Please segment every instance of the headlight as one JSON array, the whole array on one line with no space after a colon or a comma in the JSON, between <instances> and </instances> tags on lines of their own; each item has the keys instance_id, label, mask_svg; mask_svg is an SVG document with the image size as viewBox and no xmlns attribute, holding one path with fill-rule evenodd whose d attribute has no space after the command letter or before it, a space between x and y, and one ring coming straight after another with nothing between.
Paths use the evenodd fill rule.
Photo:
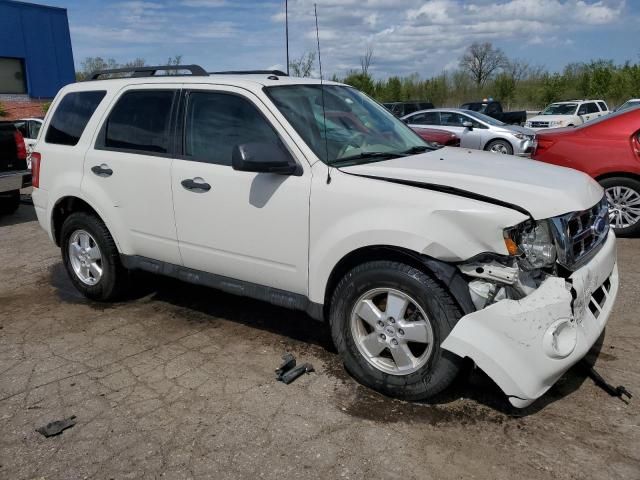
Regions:
<instances>
[{"instance_id":1,"label":"headlight","mask_svg":"<svg viewBox=\"0 0 640 480\"><path fill-rule=\"evenodd\" d=\"M556 248L550 230L548 220L537 221L533 226L528 222L505 230L504 233L505 244L510 255L518 256L521 268L528 270L543 268L554 264L556 260Z\"/></svg>"},{"instance_id":2,"label":"headlight","mask_svg":"<svg viewBox=\"0 0 640 480\"><path fill-rule=\"evenodd\" d=\"M519 139L523 139L527 138L527 135L521 133L518 133L514 134L515 137Z\"/></svg>"}]
</instances>

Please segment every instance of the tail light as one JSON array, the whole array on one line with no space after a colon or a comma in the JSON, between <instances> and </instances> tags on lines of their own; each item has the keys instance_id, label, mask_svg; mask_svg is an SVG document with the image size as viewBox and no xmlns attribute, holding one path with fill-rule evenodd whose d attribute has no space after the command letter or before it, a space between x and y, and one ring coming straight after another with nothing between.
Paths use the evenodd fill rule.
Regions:
<instances>
[{"instance_id":1,"label":"tail light","mask_svg":"<svg viewBox=\"0 0 640 480\"><path fill-rule=\"evenodd\" d=\"M38 152L32 152L31 155L32 182L33 188L39 188L39 180L41 164L41 154Z\"/></svg>"},{"instance_id":2,"label":"tail light","mask_svg":"<svg viewBox=\"0 0 640 480\"><path fill-rule=\"evenodd\" d=\"M14 137L16 148L16 155L19 160L26 160L27 156L27 151L23 136L19 130L14 130Z\"/></svg>"}]
</instances>

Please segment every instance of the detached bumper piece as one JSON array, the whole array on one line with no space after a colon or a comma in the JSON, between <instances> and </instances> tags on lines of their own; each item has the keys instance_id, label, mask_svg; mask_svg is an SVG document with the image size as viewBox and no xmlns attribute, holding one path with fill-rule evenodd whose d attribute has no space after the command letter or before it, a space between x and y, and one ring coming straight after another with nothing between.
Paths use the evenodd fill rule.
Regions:
<instances>
[{"instance_id":1,"label":"detached bumper piece","mask_svg":"<svg viewBox=\"0 0 640 480\"><path fill-rule=\"evenodd\" d=\"M618 290L615 236L610 232L608 238L598 253L584 266L572 274L568 280L557 277L549 277L531 294L520 300L503 300L463 317L442 344L443 348L463 357L469 357L502 389L515 407L524 408L541 396L572 366L584 357L602 333L614 305Z\"/></svg>"}]
</instances>

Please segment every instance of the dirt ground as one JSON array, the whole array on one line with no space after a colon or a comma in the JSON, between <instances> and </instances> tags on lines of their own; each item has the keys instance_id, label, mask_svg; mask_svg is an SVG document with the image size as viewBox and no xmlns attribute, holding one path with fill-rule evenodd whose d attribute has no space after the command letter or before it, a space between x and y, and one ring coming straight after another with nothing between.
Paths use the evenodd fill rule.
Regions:
<instances>
[{"instance_id":1,"label":"dirt ground","mask_svg":"<svg viewBox=\"0 0 640 480\"><path fill-rule=\"evenodd\" d=\"M601 346L590 354L599 371L614 383L626 385L636 395L629 404L608 396L576 367L541 399L526 410L511 409L497 387L480 371L472 371L448 393L431 404L412 404L385 398L357 384L345 373L330 341L326 326L299 313L162 278L144 276L138 280L146 289L134 301L106 306L86 301L74 291L61 265L59 252L38 226L31 206L22 205L16 215L0 219L0 479L250 478L285 479L315 478L454 479L640 479L640 322L638 315L640 284L640 240L622 240L619 244L621 292ZM318 370L287 386L274 380L274 372L284 351L294 352L299 361L311 362ZM34 430L49 421L75 415L78 423L57 437L45 438Z\"/></svg>"}]
</instances>

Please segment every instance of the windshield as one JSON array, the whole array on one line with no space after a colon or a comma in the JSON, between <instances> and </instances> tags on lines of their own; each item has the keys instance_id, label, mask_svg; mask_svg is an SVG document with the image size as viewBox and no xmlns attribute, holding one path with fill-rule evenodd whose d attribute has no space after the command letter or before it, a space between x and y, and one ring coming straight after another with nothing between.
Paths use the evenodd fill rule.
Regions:
<instances>
[{"instance_id":1,"label":"windshield","mask_svg":"<svg viewBox=\"0 0 640 480\"><path fill-rule=\"evenodd\" d=\"M627 109L638 106L640 106L640 100L630 100L626 102L617 109L617 111L621 111Z\"/></svg>"},{"instance_id":2,"label":"windshield","mask_svg":"<svg viewBox=\"0 0 640 480\"><path fill-rule=\"evenodd\" d=\"M264 88L276 106L316 155L328 165L351 165L386 159L420 152L430 148L424 141L386 109L356 89L346 86L324 85L324 96L326 127L323 116L322 101L323 91L320 85L288 85Z\"/></svg>"},{"instance_id":3,"label":"windshield","mask_svg":"<svg viewBox=\"0 0 640 480\"><path fill-rule=\"evenodd\" d=\"M575 111L578 105L574 103L568 104L552 104L545 108L541 115L571 115L575 114Z\"/></svg>"},{"instance_id":4,"label":"windshield","mask_svg":"<svg viewBox=\"0 0 640 480\"><path fill-rule=\"evenodd\" d=\"M502 126L506 125L505 123L479 112L468 110L464 112L470 116L482 121L483 122L492 126Z\"/></svg>"}]
</instances>

